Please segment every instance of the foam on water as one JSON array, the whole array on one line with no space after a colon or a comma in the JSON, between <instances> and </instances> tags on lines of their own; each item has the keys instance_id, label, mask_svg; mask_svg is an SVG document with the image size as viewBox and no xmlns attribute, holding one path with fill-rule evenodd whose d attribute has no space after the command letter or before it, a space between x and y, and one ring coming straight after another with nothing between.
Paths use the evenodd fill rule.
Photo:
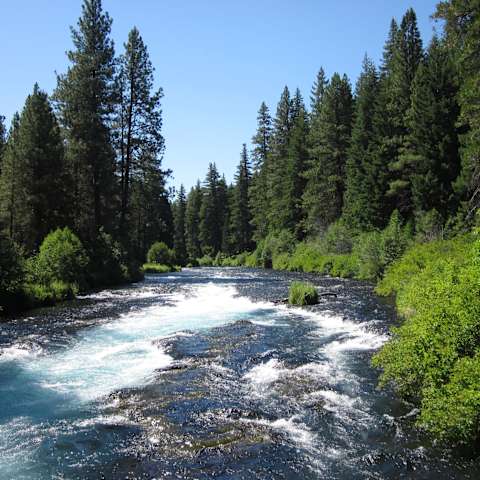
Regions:
<instances>
[{"instance_id":1,"label":"foam on water","mask_svg":"<svg viewBox=\"0 0 480 480\"><path fill-rule=\"evenodd\" d=\"M147 382L154 371L168 366L172 361L171 357L158 345L151 340L164 338L183 330L195 330L212 327L242 318L247 318L260 308L271 308L268 304L254 303L247 298L238 296L235 288L209 284L196 287L191 295L178 294L168 295L169 304L165 305L155 305L125 314L116 320L81 333L76 343L70 348L57 354L40 356L31 362L30 352L23 347L12 346L2 353L4 357L10 359L21 358L23 369L43 387L53 389L63 394L68 393L84 401L89 401L107 394L116 389L137 385Z\"/></svg>"},{"instance_id":2,"label":"foam on water","mask_svg":"<svg viewBox=\"0 0 480 480\"><path fill-rule=\"evenodd\" d=\"M171 364L173 360L155 340L163 339L178 335L190 335L185 330L198 330L218 326L241 319L251 319L259 310L272 308L269 303L255 303L244 297L240 297L234 287L209 284L196 285L186 294L173 294L158 296L161 302L148 307L130 311L111 321L79 332L69 347L53 353L42 352L33 342L15 344L0 351L0 362L9 382L0 386L0 392L7 405L0 414L0 437L0 475L15 471L15 466L26 462L26 452L37 446L45 434L54 435L45 430L46 426L66 418L77 428L83 428L100 423L115 424L126 420L118 416L95 416L85 419L81 416L75 421L76 412L81 410L81 405L89 406L90 402L103 397L118 389L145 384L151 379L155 371ZM147 297L154 291L147 287L146 292L133 289L124 291L136 298ZM113 298L115 293L95 294L100 298ZM15 403L16 399L22 400L20 404Z\"/></svg>"}]
</instances>

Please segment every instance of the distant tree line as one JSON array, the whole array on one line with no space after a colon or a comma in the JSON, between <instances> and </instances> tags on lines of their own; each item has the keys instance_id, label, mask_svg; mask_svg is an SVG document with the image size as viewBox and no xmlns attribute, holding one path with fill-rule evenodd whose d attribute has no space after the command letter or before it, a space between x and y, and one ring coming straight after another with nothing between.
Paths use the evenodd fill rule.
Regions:
<instances>
[{"instance_id":1,"label":"distant tree line","mask_svg":"<svg viewBox=\"0 0 480 480\"><path fill-rule=\"evenodd\" d=\"M205 255L213 256L220 252L229 255L252 249L269 235L279 235L286 232L297 241L321 237L334 225L342 225L355 233L385 229L394 213L417 232L457 232L472 226L480 200L479 137L478 104L480 96L478 49L479 44L478 25L479 8L474 2L452 1L439 3L435 16L446 21L444 35L433 37L427 48L423 46L414 9L407 10L400 23L392 19L381 62L378 67L366 55L354 90L346 75L335 73L329 79L321 68L312 87L308 110L298 89L292 94L286 86L282 93L273 119L266 104L261 104L257 118L258 126L249 152L244 144L234 183L229 185L219 173L215 164L211 164L203 184L197 183L186 196L183 186L175 203L176 220L175 241L182 263Z\"/></svg>"}]
</instances>

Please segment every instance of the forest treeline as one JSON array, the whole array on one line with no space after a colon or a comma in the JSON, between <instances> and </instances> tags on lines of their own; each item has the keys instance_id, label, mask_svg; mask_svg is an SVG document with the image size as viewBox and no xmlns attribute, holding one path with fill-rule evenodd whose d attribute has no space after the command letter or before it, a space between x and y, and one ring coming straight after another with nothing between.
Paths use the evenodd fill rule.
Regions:
<instances>
[{"instance_id":1,"label":"forest treeline","mask_svg":"<svg viewBox=\"0 0 480 480\"><path fill-rule=\"evenodd\" d=\"M204 183L197 183L188 194L181 188L174 204L175 230L174 241L179 263L212 262L257 249L257 255L249 263L269 265L272 261L270 249L277 247L289 254L297 242L312 242L321 246L325 254L348 254L355 248L355 243L369 243L382 240L373 236L387 227L404 229L403 235L423 240L448 237L469 229L476 221L475 214L478 201L478 110L474 106L478 100L478 74L474 46L468 44L469 26L459 9L464 3L448 2L439 5L435 16L445 24L443 35L434 37L427 46L423 45L414 11L410 8L400 21L392 20L379 67L365 55L361 72L354 89L346 75L335 73L329 78L320 70L311 90L308 108L298 88L292 95L287 86L283 91L273 116L264 102L260 105L257 118L258 126L252 140L252 148L243 145L234 182L229 185L214 164L210 164ZM379 270L366 276L377 277L383 269L379 265Z\"/></svg>"},{"instance_id":2,"label":"forest treeline","mask_svg":"<svg viewBox=\"0 0 480 480\"><path fill-rule=\"evenodd\" d=\"M145 44L137 28L131 30L121 50L117 55L110 35L112 20L102 8L101 0L84 0L78 24L72 30L73 48L67 52L69 67L65 73L58 75L56 89L50 97L36 83L21 112L14 115L7 134L3 120L0 124L0 233L1 254L0 304L6 306L43 303L70 296L79 289L113 284L138 278L148 248L156 241L172 242L173 223L167 183L170 172L161 168L165 142L162 133L162 90L154 88L154 70ZM66 262L79 275L76 279L66 274ZM79 245L83 253L75 258L69 258L65 251L78 251ZM46 276L43 266L54 265ZM41 243L56 232L46 245Z\"/></svg>"}]
</instances>

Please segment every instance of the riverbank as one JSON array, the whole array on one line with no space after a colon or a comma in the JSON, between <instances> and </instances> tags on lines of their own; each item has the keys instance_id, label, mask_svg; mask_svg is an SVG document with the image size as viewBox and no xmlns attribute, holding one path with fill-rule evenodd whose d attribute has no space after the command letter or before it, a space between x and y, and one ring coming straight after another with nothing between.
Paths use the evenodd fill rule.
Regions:
<instances>
[{"instance_id":1,"label":"riverbank","mask_svg":"<svg viewBox=\"0 0 480 480\"><path fill-rule=\"evenodd\" d=\"M392 262L379 269L380 253L361 256L358 249L346 254L325 254L317 244L299 243L291 252L278 250L271 252L268 264L264 262L266 255L258 250L250 254L243 254L233 258L216 258L218 263L228 266L239 264L272 267L276 270L316 273L336 277L361 279L376 282L375 292L382 296L394 296L397 310L402 320L401 327L392 329L391 338L374 358L374 365L381 370L380 386L392 386L400 397L415 404L419 410L417 426L436 440L451 446L459 446L477 453L480 437L480 315L480 241L476 233L450 239L412 245ZM363 251L375 252L375 248L371 246Z\"/></svg>"}]
</instances>

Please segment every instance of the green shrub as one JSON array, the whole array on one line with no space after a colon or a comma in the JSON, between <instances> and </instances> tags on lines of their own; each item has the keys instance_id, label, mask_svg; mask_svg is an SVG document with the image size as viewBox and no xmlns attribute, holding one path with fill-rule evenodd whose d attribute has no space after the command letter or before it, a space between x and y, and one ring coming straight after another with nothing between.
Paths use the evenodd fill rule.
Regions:
<instances>
[{"instance_id":1,"label":"green shrub","mask_svg":"<svg viewBox=\"0 0 480 480\"><path fill-rule=\"evenodd\" d=\"M434 263L436 260L448 258L456 264L465 264L467 257L465 253L469 249L473 239L472 235L465 235L451 240L441 240L423 244L417 244L408 249L404 254L401 259L387 268L384 276L377 285L376 290L378 294L386 296L394 294L400 291L409 283L411 279L425 269L427 265Z\"/></svg>"},{"instance_id":2,"label":"green shrub","mask_svg":"<svg viewBox=\"0 0 480 480\"><path fill-rule=\"evenodd\" d=\"M444 233L444 223L443 219L436 209L433 209L427 212L418 212L415 217L415 226L416 240L420 242L428 242L442 238Z\"/></svg>"},{"instance_id":3,"label":"green shrub","mask_svg":"<svg viewBox=\"0 0 480 480\"><path fill-rule=\"evenodd\" d=\"M180 269L180 267L174 267L170 265L164 265L156 263L145 263L142 268L143 272L146 273L159 273L157 274L172 272L181 270Z\"/></svg>"},{"instance_id":4,"label":"green shrub","mask_svg":"<svg viewBox=\"0 0 480 480\"><path fill-rule=\"evenodd\" d=\"M290 285L289 292L289 303L292 305L297 305L301 306L306 305L312 305L318 303L318 293L316 289L312 283L295 281Z\"/></svg>"},{"instance_id":5,"label":"green shrub","mask_svg":"<svg viewBox=\"0 0 480 480\"><path fill-rule=\"evenodd\" d=\"M132 280L141 278L140 265L128 259L128 255L124 250L120 243L114 240L111 235L100 229L94 241L88 247L90 260L88 284L92 287L97 287L121 284Z\"/></svg>"},{"instance_id":6,"label":"green shrub","mask_svg":"<svg viewBox=\"0 0 480 480\"><path fill-rule=\"evenodd\" d=\"M379 288L380 292L396 293L397 307L406 320L399 328L393 329L393 337L374 357L373 364L382 369L381 386L390 382L401 396L417 402L421 407L418 425L437 438L454 443L471 443L480 440L479 356L480 352L480 241L468 241L468 237L447 241L440 241L414 247L388 269L383 284Z\"/></svg>"},{"instance_id":7,"label":"green shrub","mask_svg":"<svg viewBox=\"0 0 480 480\"><path fill-rule=\"evenodd\" d=\"M260 265L266 268L272 268L275 258L283 254L290 254L295 250L296 240L292 233L286 230L280 230L282 231L269 234L261 244Z\"/></svg>"},{"instance_id":8,"label":"green shrub","mask_svg":"<svg viewBox=\"0 0 480 480\"><path fill-rule=\"evenodd\" d=\"M346 278L355 278L358 276L359 268L358 259L355 255L351 254L345 254L341 255L336 255L332 256L332 265L330 269L330 275L337 277Z\"/></svg>"},{"instance_id":9,"label":"green shrub","mask_svg":"<svg viewBox=\"0 0 480 480\"><path fill-rule=\"evenodd\" d=\"M384 268L382 249L382 233L374 231L372 232L364 233L359 236L356 241L353 250L358 259L358 278L364 280L376 280L382 275Z\"/></svg>"},{"instance_id":10,"label":"green shrub","mask_svg":"<svg viewBox=\"0 0 480 480\"><path fill-rule=\"evenodd\" d=\"M78 287L74 284L67 283L60 281L54 281L48 284L34 283L26 283L25 288L26 304L30 307L53 305L61 301L73 299L78 293Z\"/></svg>"},{"instance_id":11,"label":"green shrub","mask_svg":"<svg viewBox=\"0 0 480 480\"><path fill-rule=\"evenodd\" d=\"M175 255L172 249L171 249L163 242L155 242L150 248L147 254L147 263L154 263L166 265L173 265L175 262Z\"/></svg>"},{"instance_id":12,"label":"green shrub","mask_svg":"<svg viewBox=\"0 0 480 480\"><path fill-rule=\"evenodd\" d=\"M70 285L83 285L85 280L85 275L89 260L85 250L82 244L76 235L67 227L56 230L47 235L40 247L38 255L28 260L27 265L27 281L30 283L39 283L45 285L49 285L57 281L63 282Z\"/></svg>"},{"instance_id":13,"label":"green shrub","mask_svg":"<svg viewBox=\"0 0 480 480\"><path fill-rule=\"evenodd\" d=\"M246 256L244 265L251 268L260 267L262 266L261 261L261 248L260 250L258 246L253 253L251 253Z\"/></svg>"},{"instance_id":14,"label":"green shrub","mask_svg":"<svg viewBox=\"0 0 480 480\"><path fill-rule=\"evenodd\" d=\"M204 256L198 259L198 262L199 266L206 267L208 267L213 266L214 262L214 259L209 255L204 255Z\"/></svg>"},{"instance_id":15,"label":"green shrub","mask_svg":"<svg viewBox=\"0 0 480 480\"><path fill-rule=\"evenodd\" d=\"M352 229L347 226L343 220L338 220L330 225L324 235L321 241L324 251L324 253L341 254L349 253L352 251L354 236Z\"/></svg>"},{"instance_id":16,"label":"green shrub","mask_svg":"<svg viewBox=\"0 0 480 480\"><path fill-rule=\"evenodd\" d=\"M411 240L412 236L411 229L409 226L403 226L402 220L399 213L396 209L392 214L388 225L382 233L382 262L385 267L389 265L403 254Z\"/></svg>"}]
</instances>

